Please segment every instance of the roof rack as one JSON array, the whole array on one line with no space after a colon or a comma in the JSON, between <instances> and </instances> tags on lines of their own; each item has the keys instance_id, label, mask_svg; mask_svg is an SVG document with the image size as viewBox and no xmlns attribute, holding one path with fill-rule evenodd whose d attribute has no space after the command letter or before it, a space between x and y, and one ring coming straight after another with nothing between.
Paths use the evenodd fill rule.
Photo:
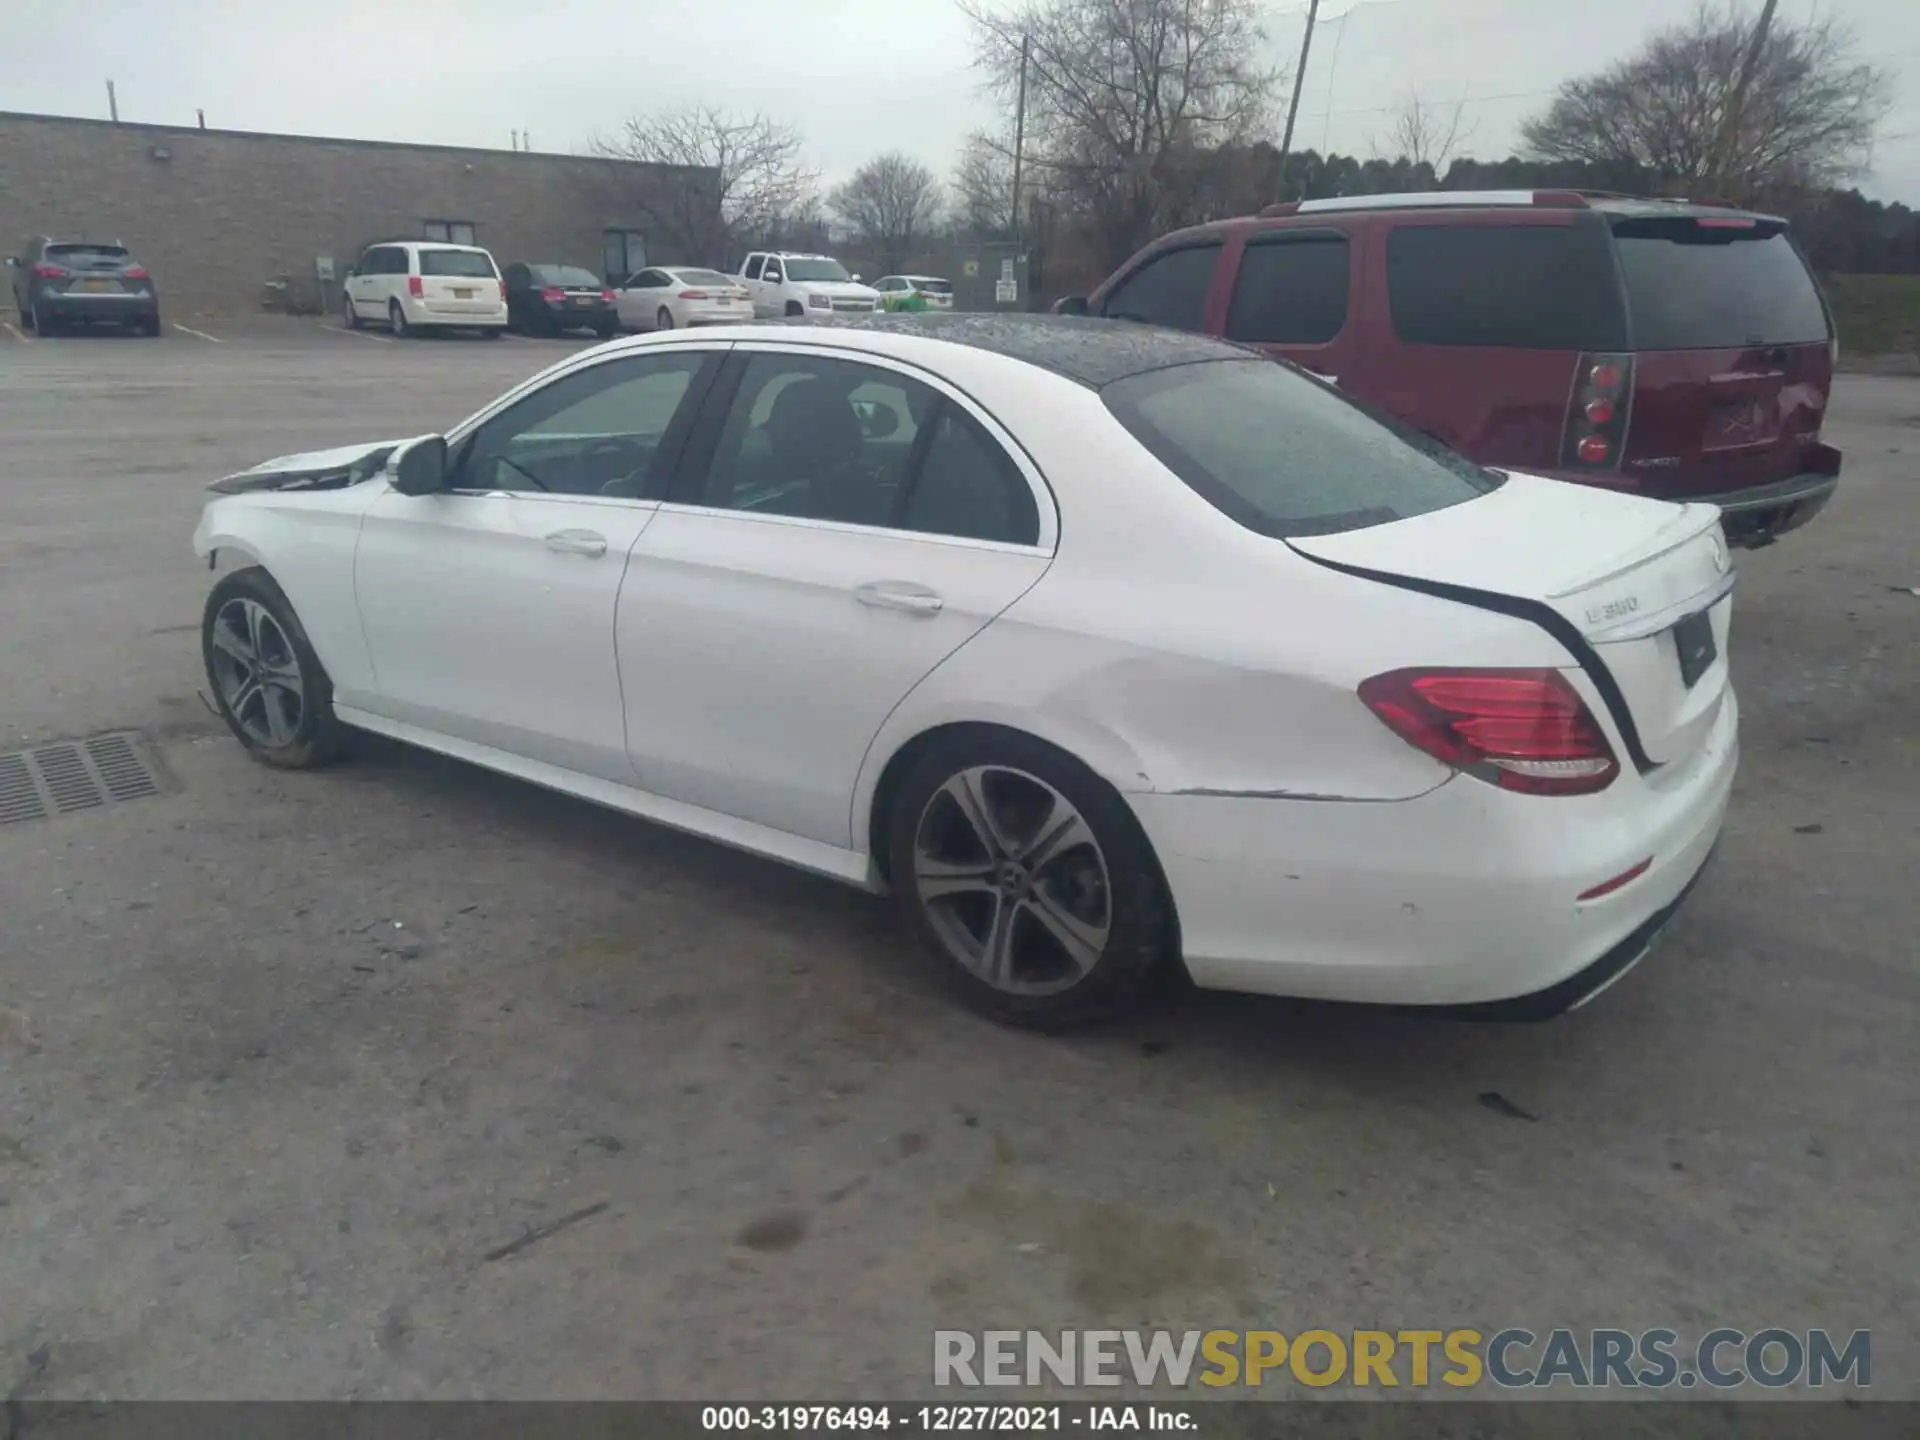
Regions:
<instances>
[{"instance_id":1,"label":"roof rack","mask_svg":"<svg viewBox=\"0 0 1920 1440\"><path fill-rule=\"evenodd\" d=\"M1555 188L1537 190L1437 191L1336 197L1270 205L1259 212L1261 218L1290 215L1362 210L1424 208L1491 207L1501 206L1585 209L1589 195L1599 199L1604 193Z\"/></svg>"}]
</instances>

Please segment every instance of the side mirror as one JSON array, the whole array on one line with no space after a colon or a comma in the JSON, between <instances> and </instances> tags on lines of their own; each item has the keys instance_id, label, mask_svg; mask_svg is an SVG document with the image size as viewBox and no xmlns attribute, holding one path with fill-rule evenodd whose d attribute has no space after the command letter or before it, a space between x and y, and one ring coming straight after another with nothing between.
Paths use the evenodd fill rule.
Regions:
<instances>
[{"instance_id":1,"label":"side mirror","mask_svg":"<svg viewBox=\"0 0 1920 1440\"><path fill-rule=\"evenodd\" d=\"M862 281L862 275L856 271L851 277L852 281L857 283Z\"/></svg>"},{"instance_id":2,"label":"side mirror","mask_svg":"<svg viewBox=\"0 0 1920 1440\"><path fill-rule=\"evenodd\" d=\"M400 492L411 497L437 493L446 488L448 448L444 437L435 435L413 441L400 451L395 466L394 486Z\"/></svg>"},{"instance_id":3,"label":"side mirror","mask_svg":"<svg viewBox=\"0 0 1920 1440\"><path fill-rule=\"evenodd\" d=\"M1068 296L1056 300L1050 308L1055 315L1079 316L1087 316L1091 313L1087 298L1083 296Z\"/></svg>"}]
</instances>

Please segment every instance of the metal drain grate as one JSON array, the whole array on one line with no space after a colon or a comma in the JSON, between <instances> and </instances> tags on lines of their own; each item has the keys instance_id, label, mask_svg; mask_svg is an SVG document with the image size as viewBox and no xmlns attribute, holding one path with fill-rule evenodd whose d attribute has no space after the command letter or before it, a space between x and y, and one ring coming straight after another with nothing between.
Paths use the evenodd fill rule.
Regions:
<instances>
[{"instance_id":1,"label":"metal drain grate","mask_svg":"<svg viewBox=\"0 0 1920 1440\"><path fill-rule=\"evenodd\" d=\"M57 741L15 752L0 753L0 825L84 811L157 794L160 790L159 777L136 735L121 733L93 737L82 741Z\"/></svg>"}]
</instances>

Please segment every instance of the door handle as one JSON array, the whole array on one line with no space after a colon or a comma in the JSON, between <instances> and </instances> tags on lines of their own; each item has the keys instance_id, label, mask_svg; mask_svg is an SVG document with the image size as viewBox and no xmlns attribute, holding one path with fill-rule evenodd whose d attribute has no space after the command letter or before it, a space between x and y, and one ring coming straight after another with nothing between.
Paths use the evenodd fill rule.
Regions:
<instances>
[{"instance_id":1,"label":"door handle","mask_svg":"<svg viewBox=\"0 0 1920 1440\"><path fill-rule=\"evenodd\" d=\"M589 557L600 557L608 550L605 537L596 532L583 529L568 529L551 533L545 537L545 544L549 550L561 553L577 554Z\"/></svg>"},{"instance_id":2,"label":"door handle","mask_svg":"<svg viewBox=\"0 0 1920 1440\"><path fill-rule=\"evenodd\" d=\"M890 609L921 616L931 616L940 612L945 604L941 596L927 588L910 582L886 581L861 584L854 589L854 597L859 603L877 608Z\"/></svg>"}]
</instances>

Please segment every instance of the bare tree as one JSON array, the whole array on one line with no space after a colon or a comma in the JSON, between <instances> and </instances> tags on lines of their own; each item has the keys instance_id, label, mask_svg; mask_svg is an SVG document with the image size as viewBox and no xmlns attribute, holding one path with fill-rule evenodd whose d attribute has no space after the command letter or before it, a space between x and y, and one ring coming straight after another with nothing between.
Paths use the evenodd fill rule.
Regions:
<instances>
[{"instance_id":1,"label":"bare tree","mask_svg":"<svg viewBox=\"0 0 1920 1440\"><path fill-rule=\"evenodd\" d=\"M817 184L817 172L801 163L802 140L795 129L760 113L737 115L712 105L696 104L629 120L616 137L594 139L593 148L599 155L657 165L706 168L718 177L713 183L666 186L658 197L641 199L650 219L674 231L689 248L688 260L724 266L742 243L778 230L792 216L805 210Z\"/></svg>"},{"instance_id":2,"label":"bare tree","mask_svg":"<svg viewBox=\"0 0 1920 1440\"><path fill-rule=\"evenodd\" d=\"M1523 127L1524 142L1538 159L1640 167L1664 184L1708 184L1731 200L1746 200L1766 191L1829 185L1866 168L1877 129L1892 107L1890 73L1857 58L1851 33L1836 20L1777 21L1765 40L1735 129L1719 152L1737 76L1754 34L1753 23L1733 8L1702 4L1686 22L1655 34L1637 54L1595 75L1566 82L1547 110Z\"/></svg>"},{"instance_id":3,"label":"bare tree","mask_svg":"<svg viewBox=\"0 0 1920 1440\"><path fill-rule=\"evenodd\" d=\"M1456 150L1469 142L1478 124L1462 126L1467 100L1450 103L1423 101L1418 91L1412 90L1395 116L1387 138L1392 158L1408 160L1414 167L1427 166L1436 174L1440 173Z\"/></svg>"},{"instance_id":4,"label":"bare tree","mask_svg":"<svg viewBox=\"0 0 1920 1440\"><path fill-rule=\"evenodd\" d=\"M867 162L829 197L829 208L885 257L882 262L890 266L905 261L917 239L924 239L937 221L942 201L941 187L931 169L900 152L890 152Z\"/></svg>"},{"instance_id":5,"label":"bare tree","mask_svg":"<svg viewBox=\"0 0 1920 1440\"><path fill-rule=\"evenodd\" d=\"M1027 164L1055 191L1071 196L1084 213L1098 258L1116 264L1152 233L1186 221L1196 192L1195 173L1209 152L1252 136L1265 120L1278 76L1255 60L1264 39L1259 0L1024 0L1014 9L989 8L984 0L960 0L975 32L976 60L988 90L1011 109L1020 87L1022 39L1027 41Z\"/></svg>"},{"instance_id":6,"label":"bare tree","mask_svg":"<svg viewBox=\"0 0 1920 1440\"><path fill-rule=\"evenodd\" d=\"M996 238L1011 234L1014 228L1012 208L1013 138L1010 130L1003 135L976 130L964 141L951 183L956 220L975 234Z\"/></svg>"}]
</instances>

